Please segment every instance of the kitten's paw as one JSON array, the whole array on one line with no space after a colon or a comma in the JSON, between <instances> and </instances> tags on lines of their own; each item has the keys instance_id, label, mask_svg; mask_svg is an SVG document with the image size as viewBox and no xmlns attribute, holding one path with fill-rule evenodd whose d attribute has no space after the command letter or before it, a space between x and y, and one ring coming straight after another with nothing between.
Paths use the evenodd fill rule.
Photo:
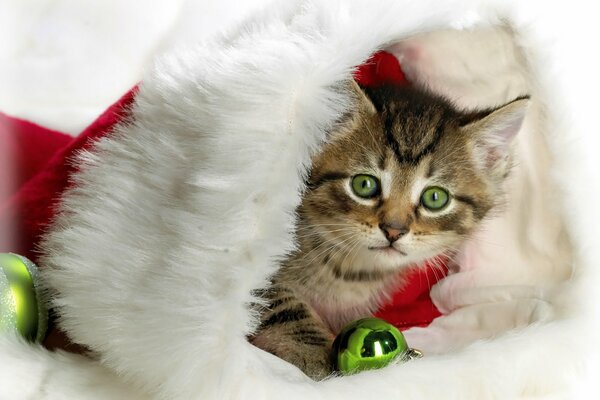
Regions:
<instances>
[{"instance_id":1,"label":"kitten's paw","mask_svg":"<svg viewBox=\"0 0 600 400\"><path fill-rule=\"evenodd\" d=\"M323 346L310 345L300 342L281 341L277 343L275 340L265 342L263 337L259 337L252 338L251 343L260 348L292 364L301 370L304 374L317 381L325 379L333 374L333 368L330 357L331 345Z\"/></svg>"},{"instance_id":2,"label":"kitten's paw","mask_svg":"<svg viewBox=\"0 0 600 400\"><path fill-rule=\"evenodd\" d=\"M288 361L297 366L308 376L314 380L319 381L328 378L333 374L333 370L329 355L329 350L319 349L306 349L307 351L302 352L292 355L288 354L286 358Z\"/></svg>"}]
</instances>

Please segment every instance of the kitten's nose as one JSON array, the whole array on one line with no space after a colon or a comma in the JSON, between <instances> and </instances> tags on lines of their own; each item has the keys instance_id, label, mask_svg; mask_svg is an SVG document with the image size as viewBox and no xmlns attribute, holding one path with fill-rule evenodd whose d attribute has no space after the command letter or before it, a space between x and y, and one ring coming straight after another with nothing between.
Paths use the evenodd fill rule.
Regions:
<instances>
[{"instance_id":1,"label":"kitten's nose","mask_svg":"<svg viewBox=\"0 0 600 400\"><path fill-rule=\"evenodd\" d=\"M396 241L401 237L408 233L409 229L405 226L400 224L388 223L382 223L378 225L382 231L389 242L392 243Z\"/></svg>"}]
</instances>

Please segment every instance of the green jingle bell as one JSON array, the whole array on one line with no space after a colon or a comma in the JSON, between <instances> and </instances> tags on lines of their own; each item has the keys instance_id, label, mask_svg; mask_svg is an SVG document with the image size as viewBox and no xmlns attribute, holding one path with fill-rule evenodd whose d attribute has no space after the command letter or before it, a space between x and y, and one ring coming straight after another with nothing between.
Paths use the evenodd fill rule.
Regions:
<instances>
[{"instance_id":1,"label":"green jingle bell","mask_svg":"<svg viewBox=\"0 0 600 400\"><path fill-rule=\"evenodd\" d=\"M0 253L0 331L16 331L29 341L40 341L44 339L47 328L48 314L37 285L39 278L38 270L34 263L24 257L10 253Z\"/></svg>"},{"instance_id":2,"label":"green jingle bell","mask_svg":"<svg viewBox=\"0 0 600 400\"><path fill-rule=\"evenodd\" d=\"M365 370L382 368L394 360L405 361L422 356L420 352L409 348L403 335L397 328L383 320L376 318L364 318L347 325L338 335L333 343L332 356L334 369L345 375L351 374Z\"/></svg>"}]
</instances>

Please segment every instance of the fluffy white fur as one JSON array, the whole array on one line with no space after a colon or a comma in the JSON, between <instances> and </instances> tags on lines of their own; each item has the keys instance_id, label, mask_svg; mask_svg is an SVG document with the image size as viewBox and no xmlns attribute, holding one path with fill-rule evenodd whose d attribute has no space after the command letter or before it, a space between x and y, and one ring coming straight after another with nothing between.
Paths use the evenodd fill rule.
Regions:
<instances>
[{"instance_id":1,"label":"fluffy white fur","mask_svg":"<svg viewBox=\"0 0 600 400\"><path fill-rule=\"evenodd\" d=\"M0 371L0 399L12 400L31 399L40 400L73 399L106 400L104 399L143 400L145 396L117 378L113 372L85 357L62 352L51 353L41 347L33 345L13 336L0 335Z\"/></svg>"},{"instance_id":2,"label":"fluffy white fur","mask_svg":"<svg viewBox=\"0 0 600 400\"><path fill-rule=\"evenodd\" d=\"M571 60L570 37L582 37L564 30L555 38L560 15L552 4L461 1L334 1L302 0L277 3L225 37L161 58L144 79L129 122L81 158L85 164L62 204L63 212L46 241L46 284L59 292L54 302L63 313L62 325L74 339L97 352L97 361L49 354L7 338L0 342L2 363L22 363L6 372L2 395L28 382L33 393L49 384L64 397L86 398L92 386L106 398L131 398L128 389L150 398L171 399L345 398L459 399L572 397L587 351L594 350L592 308L582 307L598 283L598 212L588 203L599 196L590 167L594 153L585 153L597 125L580 97L585 88ZM391 46L415 81L425 82L466 106L498 104L527 90L535 100L525 127L518 137L518 167L512 179L506 205L465 248L458 270L434 289L434 300L447 314L427 328L408 331L408 342L427 351L424 359L348 377L313 383L292 366L246 343L245 336L257 322L246 306L252 289L264 286L280 259L292 246L293 215L309 159L348 100L334 86L377 49ZM478 29L473 33L416 34L451 29ZM65 371L57 376L37 365ZM95 378L116 382L93 386ZM453 57L477 63L452 64Z\"/></svg>"}]
</instances>

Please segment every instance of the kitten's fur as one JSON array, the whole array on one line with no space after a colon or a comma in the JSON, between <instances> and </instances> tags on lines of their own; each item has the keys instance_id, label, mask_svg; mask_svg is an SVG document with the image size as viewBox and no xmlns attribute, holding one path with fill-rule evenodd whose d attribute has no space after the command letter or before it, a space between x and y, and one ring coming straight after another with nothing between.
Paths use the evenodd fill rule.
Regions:
<instances>
[{"instance_id":1,"label":"kitten's fur","mask_svg":"<svg viewBox=\"0 0 600 400\"><path fill-rule=\"evenodd\" d=\"M428 259L452 252L502 198L501 184L510 168L510 142L521 126L527 106L527 99L520 98L497 109L471 113L460 112L444 99L417 89L388 86L362 91L354 82L347 86L354 94L354 108L345 115L330 136L330 141L314 159L307 190L298 209L297 250L286 260L272 280L272 287L263 294L270 304L262 315L262 323L251 340L256 345L298 366L308 375L316 379L324 378L332 372L329 359L330 347L335 334L348 322L372 314L398 285L405 271ZM381 195L370 199L359 198L351 189L352 176L367 174L377 177L381 184ZM420 202L421 193L431 185L447 189L452 196L448 205L439 212L427 210ZM390 225L401 232L397 241L388 240Z\"/></svg>"}]
</instances>

